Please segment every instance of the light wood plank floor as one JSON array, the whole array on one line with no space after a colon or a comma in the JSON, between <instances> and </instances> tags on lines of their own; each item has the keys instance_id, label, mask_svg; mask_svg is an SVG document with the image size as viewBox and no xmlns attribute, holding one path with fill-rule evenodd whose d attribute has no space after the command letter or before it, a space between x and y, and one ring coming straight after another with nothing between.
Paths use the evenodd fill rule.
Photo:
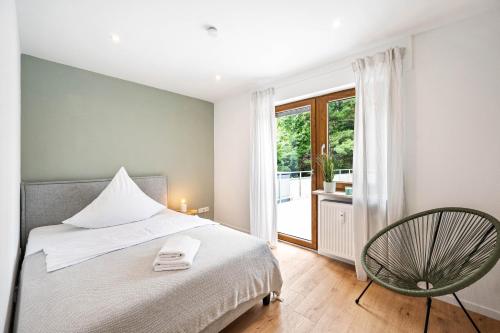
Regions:
<instances>
[{"instance_id":1,"label":"light wood plank floor","mask_svg":"<svg viewBox=\"0 0 500 333\"><path fill-rule=\"evenodd\" d=\"M405 297L373 284L360 301L360 307L353 302L366 284L356 280L353 267L318 255L313 252L280 242L275 253L280 262L284 283L282 295L284 299L284 303L274 302L266 307L260 304L255 306L225 329L223 333L238 332L337 332L422 332L425 319L425 299ZM474 332L473 328L460 308L434 299L432 305L429 332ZM472 312L473 318L483 332L500 332L500 322Z\"/></svg>"}]
</instances>

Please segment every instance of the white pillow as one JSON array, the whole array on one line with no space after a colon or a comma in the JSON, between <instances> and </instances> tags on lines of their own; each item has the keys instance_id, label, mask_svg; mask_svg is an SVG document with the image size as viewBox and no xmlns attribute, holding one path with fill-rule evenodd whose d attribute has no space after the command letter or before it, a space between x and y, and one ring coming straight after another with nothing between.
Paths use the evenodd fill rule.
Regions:
<instances>
[{"instance_id":1,"label":"white pillow","mask_svg":"<svg viewBox=\"0 0 500 333\"><path fill-rule=\"evenodd\" d=\"M62 223L84 228L100 228L107 227L134 222L146 219L165 209L165 207L148 196L142 191L128 175L125 169L121 167L112 180L96 199L74 216L62 222Z\"/></svg>"}]
</instances>

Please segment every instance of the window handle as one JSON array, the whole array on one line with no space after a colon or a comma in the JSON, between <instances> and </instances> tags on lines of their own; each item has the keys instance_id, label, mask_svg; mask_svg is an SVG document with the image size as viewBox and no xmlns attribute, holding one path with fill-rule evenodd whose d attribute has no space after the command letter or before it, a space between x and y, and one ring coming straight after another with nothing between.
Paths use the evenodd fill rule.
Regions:
<instances>
[{"instance_id":1,"label":"window handle","mask_svg":"<svg viewBox=\"0 0 500 333\"><path fill-rule=\"evenodd\" d=\"M325 144L322 144L321 149L321 154L323 155L325 150L325 146L326 148Z\"/></svg>"}]
</instances>

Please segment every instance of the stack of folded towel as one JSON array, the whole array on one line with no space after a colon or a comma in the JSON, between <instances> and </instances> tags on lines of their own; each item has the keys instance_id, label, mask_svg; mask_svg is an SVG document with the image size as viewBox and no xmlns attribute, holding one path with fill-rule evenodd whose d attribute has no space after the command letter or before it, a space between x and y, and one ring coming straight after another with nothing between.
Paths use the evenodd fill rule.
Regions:
<instances>
[{"instance_id":1,"label":"stack of folded towel","mask_svg":"<svg viewBox=\"0 0 500 333\"><path fill-rule=\"evenodd\" d=\"M160 250L154 262L153 267L154 271L178 270L190 268L197 253L201 242L188 236L177 236L169 237Z\"/></svg>"}]
</instances>

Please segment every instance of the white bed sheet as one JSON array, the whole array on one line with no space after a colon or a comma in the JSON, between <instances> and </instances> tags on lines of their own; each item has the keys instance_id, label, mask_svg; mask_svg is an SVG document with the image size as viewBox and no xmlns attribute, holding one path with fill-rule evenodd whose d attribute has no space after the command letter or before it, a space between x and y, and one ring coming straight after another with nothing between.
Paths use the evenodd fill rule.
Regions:
<instances>
[{"instance_id":1,"label":"white bed sheet","mask_svg":"<svg viewBox=\"0 0 500 333\"><path fill-rule=\"evenodd\" d=\"M122 249L182 231L217 223L197 216L190 216L167 209L152 217L142 221L105 228L87 229L62 224L35 228L30 233L26 249L26 256L42 251L46 254L45 258L47 271L50 272L77 264L110 252Z\"/></svg>"}]
</instances>

